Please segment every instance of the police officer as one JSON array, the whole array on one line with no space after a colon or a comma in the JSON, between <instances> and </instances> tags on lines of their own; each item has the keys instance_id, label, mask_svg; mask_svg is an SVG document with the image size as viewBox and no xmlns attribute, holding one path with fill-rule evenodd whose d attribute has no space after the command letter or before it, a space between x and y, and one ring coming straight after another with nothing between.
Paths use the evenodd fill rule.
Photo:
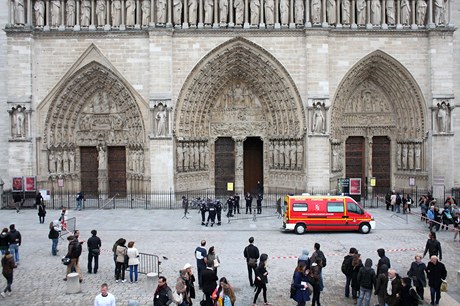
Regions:
<instances>
[{"instance_id":1,"label":"police officer","mask_svg":"<svg viewBox=\"0 0 460 306\"><path fill-rule=\"evenodd\" d=\"M209 200L208 199L207 206L208 212L208 216L206 224L206 226L208 226L210 219L211 221L211 227L213 226L215 222L216 212L216 206L214 202Z\"/></svg>"},{"instance_id":2,"label":"police officer","mask_svg":"<svg viewBox=\"0 0 460 306\"><path fill-rule=\"evenodd\" d=\"M227 217L230 218L228 217L233 217L232 211L233 213L234 197L232 196L227 200L228 210Z\"/></svg>"},{"instance_id":3,"label":"police officer","mask_svg":"<svg viewBox=\"0 0 460 306\"><path fill-rule=\"evenodd\" d=\"M220 200L217 200L215 201L216 205L216 209L217 221L217 225L220 226L221 224L221 216L222 208L222 204Z\"/></svg>"},{"instance_id":4,"label":"police officer","mask_svg":"<svg viewBox=\"0 0 460 306\"><path fill-rule=\"evenodd\" d=\"M200 204L200 208L201 218L202 220L201 225L205 225L206 215L205 217L207 209L206 203L205 201L201 201Z\"/></svg>"},{"instance_id":5,"label":"police officer","mask_svg":"<svg viewBox=\"0 0 460 306\"><path fill-rule=\"evenodd\" d=\"M262 194L259 193L257 197L257 214L261 214L262 212L262 202L263 198Z\"/></svg>"},{"instance_id":6,"label":"police officer","mask_svg":"<svg viewBox=\"0 0 460 306\"><path fill-rule=\"evenodd\" d=\"M248 214L248 209L251 215L252 213L252 203L253 199L252 195L248 192L247 192L245 197L246 205L246 214Z\"/></svg>"},{"instance_id":7,"label":"police officer","mask_svg":"<svg viewBox=\"0 0 460 306\"><path fill-rule=\"evenodd\" d=\"M235 194L234 199L234 214L240 214L240 206L239 204L240 200L240 196L237 194Z\"/></svg>"}]
</instances>

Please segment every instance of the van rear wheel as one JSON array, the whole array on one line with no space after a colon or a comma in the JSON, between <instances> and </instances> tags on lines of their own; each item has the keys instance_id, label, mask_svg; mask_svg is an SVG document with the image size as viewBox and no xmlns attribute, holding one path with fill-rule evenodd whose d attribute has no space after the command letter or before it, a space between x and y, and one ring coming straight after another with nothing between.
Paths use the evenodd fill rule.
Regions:
<instances>
[{"instance_id":1,"label":"van rear wheel","mask_svg":"<svg viewBox=\"0 0 460 306\"><path fill-rule=\"evenodd\" d=\"M363 234L368 234L370 232L371 228L370 224L368 223L362 223L361 225L360 223L359 231Z\"/></svg>"},{"instance_id":2,"label":"van rear wheel","mask_svg":"<svg viewBox=\"0 0 460 306\"><path fill-rule=\"evenodd\" d=\"M306 228L305 224L297 224L295 228L295 232L299 235L301 235L305 233L306 232Z\"/></svg>"}]
</instances>

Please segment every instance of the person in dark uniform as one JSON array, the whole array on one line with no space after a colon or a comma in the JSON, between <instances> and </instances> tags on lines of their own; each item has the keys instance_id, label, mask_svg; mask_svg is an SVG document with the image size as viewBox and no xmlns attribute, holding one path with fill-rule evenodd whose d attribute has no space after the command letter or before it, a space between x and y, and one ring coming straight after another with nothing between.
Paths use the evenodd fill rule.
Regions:
<instances>
[{"instance_id":1,"label":"person in dark uniform","mask_svg":"<svg viewBox=\"0 0 460 306\"><path fill-rule=\"evenodd\" d=\"M222 208L222 204L220 200L216 200L216 209L217 221L217 225L220 226L221 224L221 216Z\"/></svg>"},{"instance_id":2,"label":"person in dark uniform","mask_svg":"<svg viewBox=\"0 0 460 306\"><path fill-rule=\"evenodd\" d=\"M247 192L245 197L246 205L246 214L248 214L248 209L249 211L249 213L252 214L252 203L253 199L252 195L248 192Z\"/></svg>"},{"instance_id":3,"label":"person in dark uniform","mask_svg":"<svg viewBox=\"0 0 460 306\"><path fill-rule=\"evenodd\" d=\"M210 219L211 221L211 227L213 226L215 222L216 212L216 206L214 202L210 200L208 200L207 204L208 216L206 224L206 226L208 226Z\"/></svg>"},{"instance_id":4,"label":"person in dark uniform","mask_svg":"<svg viewBox=\"0 0 460 306\"><path fill-rule=\"evenodd\" d=\"M230 218L228 217L233 217L232 211L233 213L234 197L232 196L227 200L228 210L227 217Z\"/></svg>"},{"instance_id":5,"label":"person in dark uniform","mask_svg":"<svg viewBox=\"0 0 460 306\"><path fill-rule=\"evenodd\" d=\"M240 206L239 204L240 200L240 196L237 194L235 194L234 199L234 211L233 209L234 214L240 214Z\"/></svg>"},{"instance_id":6,"label":"person in dark uniform","mask_svg":"<svg viewBox=\"0 0 460 306\"><path fill-rule=\"evenodd\" d=\"M257 214L261 214L262 212L262 202L263 198L262 194L259 193L257 197Z\"/></svg>"},{"instance_id":7,"label":"person in dark uniform","mask_svg":"<svg viewBox=\"0 0 460 306\"><path fill-rule=\"evenodd\" d=\"M201 225L205 225L206 216L207 206L206 208L206 203L205 201L201 201L200 204L200 208L201 218L202 220Z\"/></svg>"}]
</instances>

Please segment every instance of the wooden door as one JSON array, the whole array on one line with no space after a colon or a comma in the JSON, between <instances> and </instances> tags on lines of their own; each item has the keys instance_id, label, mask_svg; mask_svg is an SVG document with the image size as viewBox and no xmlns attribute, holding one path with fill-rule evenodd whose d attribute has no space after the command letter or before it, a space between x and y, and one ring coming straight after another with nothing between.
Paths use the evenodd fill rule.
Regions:
<instances>
[{"instance_id":1,"label":"wooden door","mask_svg":"<svg viewBox=\"0 0 460 306\"><path fill-rule=\"evenodd\" d=\"M80 178L81 190L85 195L86 198L97 197L98 195L98 153L96 147L80 147Z\"/></svg>"},{"instance_id":2,"label":"wooden door","mask_svg":"<svg viewBox=\"0 0 460 306\"><path fill-rule=\"evenodd\" d=\"M262 187L263 185L263 144L262 140L258 137L248 137L244 142L243 151L244 149L244 192L250 192L255 195L259 192L257 183L260 181Z\"/></svg>"},{"instance_id":3,"label":"wooden door","mask_svg":"<svg viewBox=\"0 0 460 306\"><path fill-rule=\"evenodd\" d=\"M118 193L117 197L126 197L127 190L126 167L126 152L125 147L108 147L108 185L109 197L113 197L114 195Z\"/></svg>"},{"instance_id":4,"label":"wooden door","mask_svg":"<svg viewBox=\"0 0 460 306\"><path fill-rule=\"evenodd\" d=\"M216 196L227 196L235 192L227 192L227 183L235 183L235 144L232 138L227 137L225 138L218 138L215 144L215 192Z\"/></svg>"},{"instance_id":5,"label":"wooden door","mask_svg":"<svg viewBox=\"0 0 460 306\"><path fill-rule=\"evenodd\" d=\"M376 185L374 191L381 193L387 193L391 188L391 146L390 139L385 136L373 137L372 152L372 174L376 179Z\"/></svg>"},{"instance_id":6,"label":"wooden door","mask_svg":"<svg viewBox=\"0 0 460 306\"><path fill-rule=\"evenodd\" d=\"M365 142L363 137L352 136L347 139L346 144L346 151L345 155L346 167L345 176L348 178L361 178L361 190L364 191L365 173L365 169L364 146Z\"/></svg>"}]
</instances>

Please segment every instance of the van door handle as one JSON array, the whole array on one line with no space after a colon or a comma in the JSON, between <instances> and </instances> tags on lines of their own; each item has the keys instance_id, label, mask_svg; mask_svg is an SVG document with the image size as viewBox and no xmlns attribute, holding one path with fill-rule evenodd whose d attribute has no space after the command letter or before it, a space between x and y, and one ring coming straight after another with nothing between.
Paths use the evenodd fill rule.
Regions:
<instances>
[{"instance_id":1,"label":"van door handle","mask_svg":"<svg viewBox=\"0 0 460 306\"><path fill-rule=\"evenodd\" d=\"M342 218L348 219L350 217L346 216L342 216Z\"/></svg>"}]
</instances>

